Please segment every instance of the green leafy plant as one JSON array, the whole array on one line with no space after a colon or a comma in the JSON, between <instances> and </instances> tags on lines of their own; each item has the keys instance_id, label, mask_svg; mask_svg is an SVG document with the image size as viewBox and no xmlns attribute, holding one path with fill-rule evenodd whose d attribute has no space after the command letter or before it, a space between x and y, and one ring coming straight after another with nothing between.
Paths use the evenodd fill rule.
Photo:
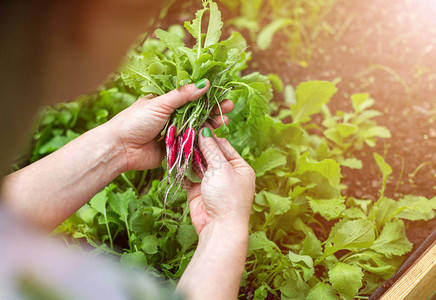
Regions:
<instances>
[{"instance_id":1,"label":"green leafy plant","mask_svg":"<svg viewBox=\"0 0 436 300\"><path fill-rule=\"evenodd\" d=\"M309 60L311 59L313 46L316 40L326 36L332 35L335 31L332 26L327 23L326 16L338 1L336 0L311 0L307 1L297 0L288 1L282 0L240 0L236 1L232 0L218 0L231 11L232 17L227 22L228 25L232 25L241 30L248 30L252 40L260 50L265 50L271 47L276 36L280 36L283 43L289 54L290 58L303 66L307 66Z\"/></svg>"},{"instance_id":2,"label":"green leafy plant","mask_svg":"<svg viewBox=\"0 0 436 300\"><path fill-rule=\"evenodd\" d=\"M409 195L395 201L384 196L387 180L393 171L380 155L374 153L374 158L383 175L379 198L375 203L370 200L353 198L343 194L341 182L341 165L337 158L339 151L343 156L348 151L362 149L358 147L345 149L320 136L310 134L306 128L313 128L313 115L320 113L337 89L330 82L316 81L301 84L297 87L295 101L283 115L290 115L294 121L285 125L278 117L265 117L260 126L247 135L254 136L255 132L263 138L254 140L250 145L238 143L239 133L231 140L245 156L257 173L257 192L254 202L250 225L251 229L245 281L256 287L254 299L265 299L269 293L285 299L342 299L364 298L371 294L383 281L393 275L404 260L404 255L412 249L412 245L406 238L403 220L427 220L433 217L436 206L436 197L432 199ZM353 140L364 142L367 135L362 134L368 127L379 128L374 121L366 122L351 121L359 128L347 137ZM357 95L361 101L354 100L355 112L350 115L351 120L359 119L359 115L365 112L364 107L369 107L368 95ZM343 121L344 114L339 111L337 120Z\"/></svg>"},{"instance_id":3,"label":"green leafy plant","mask_svg":"<svg viewBox=\"0 0 436 300\"><path fill-rule=\"evenodd\" d=\"M45 107L41 112L34 130L30 150L24 153L18 160L15 167L16 169L25 164L33 162L57 150L81 134L95 127L104 123L122 110L126 108L136 101L137 97L133 94L126 91L126 86L114 82L105 87L102 87L100 91L91 95L81 97L74 102L58 104L53 106Z\"/></svg>"},{"instance_id":4,"label":"green leafy plant","mask_svg":"<svg viewBox=\"0 0 436 300\"><path fill-rule=\"evenodd\" d=\"M162 133L166 138L167 166L169 183L165 195L169 195L171 189L179 190L186 175L192 181L199 181L198 176L192 170L192 163L196 164L199 169L203 170L202 164L197 148L197 136L200 129L207 120L214 105L219 106L224 99L230 99L236 103L240 97L244 97L249 100L245 103L249 107L247 119L248 123L254 123L256 119L268 112L268 102L272 97L271 86L267 78L257 73L252 73L242 77L241 72L245 67L251 55L246 52L247 44L243 37L238 33L234 33L227 39L220 42L222 24L221 15L216 3L209 1L203 1L204 8L196 12L196 18L191 22L185 22L185 27L197 43L191 48L186 47L183 41L183 34L156 29L155 33L159 40L147 40L138 52L130 55L121 73L121 77L124 83L138 93L161 95L186 84L196 82L204 78L208 79L211 85L206 94L196 101L190 102L176 110L171 117ZM224 122L219 128L214 130L215 134L220 137L228 136L229 130ZM202 33L202 25L206 12L210 12L206 33Z\"/></svg>"},{"instance_id":5,"label":"green leafy plant","mask_svg":"<svg viewBox=\"0 0 436 300\"><path fill-rule=\"evenodd\" d=\"M326 128L323 131L324 136L327 137L330 143L333 147L332 152L336 152L343 157L342 165L359 169L362 163L348 156L356 150L362 150L365 144L370 147L374 147L376 142L376 138L390 138L391 134L387 128L382 126L378 126L374 118L382 115L379 111L368 109L374 104L374 100L366 93L361 94L355 94L351 96L352 107L354 111L352 113L348 113L341 111L337 111L335 116L332 116L327 106L323 108L324 119L322 125Z\"/></svg>"},{"instance_id":6,"label":"green leafy plant","mask_svg":"<svg viewBox=\"0 0 436 300\"><path fill-rule=\"evenodd\" d=\"M198 237L186 213L187 206L185 193L176 199L172 198L171 203L178 208L172 210L167 207L164 211L163 203L158 195L159 187L159 180L155 179L149 182L139 197L133 190L125 185L112 183L96 195L70 218L57 228L56 232L61 232L70 234L72 238L67 239L68 243L80 245L80 239L85 239L87 243L95 247L97 253L109 253L120 257L122 263L136 269L146 269L158 276L164 276L170 279L180 277L192 257Z\"/></svg>"}]
</instances>

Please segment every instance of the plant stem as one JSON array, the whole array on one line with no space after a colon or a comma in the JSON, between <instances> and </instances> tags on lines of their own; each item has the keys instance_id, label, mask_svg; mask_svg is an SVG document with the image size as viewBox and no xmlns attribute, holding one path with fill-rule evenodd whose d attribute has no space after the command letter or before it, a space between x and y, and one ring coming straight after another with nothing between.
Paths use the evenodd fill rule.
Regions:
<instances>
[{"instance_id":1,"label":"plant stem","mask_svg":"<svg viewBox=\"0 0 436 300\"><path fill-rule=\"evenodd\" d=\"M140 191L143 185L147 174L148 174L148 170L144 170L139 183L137 189L138 193Z\"/></svg>"},{"instance_id":2,"label":"plant stem","mask_svg":"<svg viewBox=\"0 0 436 300\"><path fill-rule=\"evenodd\" d=\"M109 239L110 243L111 249L113 249L113 241L112 237L108 223L106 212L106 208L105 206L104 213L105 223L108 234Z\"/></svg>"},{"instance_id":3,"label":"plant stem","mask_svg":"<svg viewBox=\"0 0 436 300\"><path fill-rule=\"evenodd\" d=\"M159 89L161 93L162 94L160 95L165 94L165 93L155 81L150 77L128 66L126 66L126 68L139 75L145 78L146 79Z\"/></svg>"},{"instance_id":4,"label":"plant stem","mask_svg":"<svg viewBox=\"0 0 436 300\"><path fill-rule=\"evenodd\" d=\"M216 102L219 109L221 118L224 124L223 113L221 109L220 104L216 96L214 94L214 98Z\"/></svg>"},{"instance_id":5,"label":"plant stem","mask_svg":"<svg viewBox=\"0 0 436 300\"><path fill-rule=\"evenodd\" d=\"M132 250L132 248L131 235L127 219L127 215L124 216L124 221L126 225L126 227L128 238L129 250Z\"/></svg>"},{"instance_id":6,"label":"plant stem","mask_svg":"<svg viewBox=\"0 0 436 300\"><path fill-rule=\"evenodd\" d=\"M393 191L397 192L401 183L402 178L404 171L404 159L401 155L397 154L395 154L395 156L400 158L401 160L401 167L397 182L395 188L395 190Z\"/></svg>"},{"instance_id":7,"label":"plant stem","mask_svg":"<svg viewBox=\"0 0 436 300\"><path fill-rule=\"evenodd\" d=\"M204 13L205 9L204 9L199 17L198 35L198 47L197 60L200 57L201 53L202 37L201 29L202 21L202 17Z\"/></svg>"},{"instance_id":8,"label":"plant stem","mask_svg":"<svg viewBox=\"0 0 436 300\"><path fill-rule=\"evenodd\" d=\"M124 180L129 186L130 187L135 191L136 195L138 195L138 192L136 188L135 187L127 177L124 172L123 174L122 172L121 176Z\"/></svg>"}]
</instances>

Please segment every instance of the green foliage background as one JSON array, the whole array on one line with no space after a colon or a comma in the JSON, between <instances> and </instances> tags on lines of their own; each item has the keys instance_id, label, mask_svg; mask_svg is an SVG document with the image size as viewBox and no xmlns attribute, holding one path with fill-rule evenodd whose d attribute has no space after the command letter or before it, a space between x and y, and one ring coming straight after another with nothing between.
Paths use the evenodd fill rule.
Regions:
<instances>
[{"instance_id":1,"label":"green foliage background","mask_svg":"<svg viewBox=\"0 0 436 300\"><path fill-rule=\"evenodd\" d=\"M351 97L352 112L329 112L328 103L337 91L334 83L323 81L303 82L293 89L274 74L243 73L251 58L245 39L235 31L227 40L221 41L221 15L213 2L205 0L203 9L196 13L196 18L184 26L197 42L190 48L183 43L184 33L182 26L173 26L167 31L157 30L157 39L149 38L129 54L125 66L95 93L72 102L45 109L33 136L33 146L28 161L33 162L58 149L81 134L105 122L145 94L158 95L206 76L215 86L215 92L225 90L225 97L236 102L229 127L221 127L216 133L224 135L256 171L256 191L250 223L249 249L240 298L246 298L246 288L254 290L254 299L264 299L269 295L290 299L350 299L369 296L383 281L394 274L412 247L405 234L403 220L428 220L434 217L436 198L430 199L409 195L397 200L385 197L386 182L392 171L381 156L374 152L374 158L381 171L383 184L377 202L349 197L341 181L343 168L361 168L363 163L354 156L365 147L374 147L379 138L390 138L389 130L376 124L375 119L382 114L371 108L374 102L368 94L356 94ZM171 198L164 211L162 193L165 170L161 168L147 171L130 171L118 177L59 227L55 232L66 234L64 238L70 245L83 246L83 240L95 248L94 252L119 256L121 263L134 268L145 269L172 282L180 277L193 255L198 237L189 218L185 192ZM286 109L277 110L278 104L272 101L272 86L276 93L285 93ZM257 36L270 41L280 26L272 25ZM201 32L201 22L203 14L209 14L208 31ZM219 81L222 76L233 85L226 90ZM320 115L323 122L314 122L314 115ZM321 134L313 134L313 128Z\"/></svg>"}]
</instances>

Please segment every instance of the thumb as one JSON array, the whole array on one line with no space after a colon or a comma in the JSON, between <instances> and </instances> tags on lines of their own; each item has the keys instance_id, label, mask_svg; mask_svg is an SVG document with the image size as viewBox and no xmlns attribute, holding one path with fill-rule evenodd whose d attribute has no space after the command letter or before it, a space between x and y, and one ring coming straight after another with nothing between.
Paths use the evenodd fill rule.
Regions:
<instances>
[{"instance_id":1,"label":"thumb","mask_svg":"<svg viewBox=\"0 0 436 300\"><path fill-rule=\"evenodd\" d=\"M199 135L199 147L206 161L208 166L207 168L217 169L223 166L223 164L229 164L223 153L220 147L212 136L211 130L207 127L204 127Z\"/></svg>"},{"instance_id":2,"label":"thumb","mask_svg":"<svg viewBox=\"0 0 436 300\"><path fill-rule=\"evenodd\" d=\"M152 99L153 100L149 100L156 103L155 104L165 109L165 110L169 115L177 108L183 105L189 101L195 100L201 97L208 89L210 85L209 81L205 78L200 80L194 84L190 84L182 86L168 93Z\"/></svg>"}]
</instances>

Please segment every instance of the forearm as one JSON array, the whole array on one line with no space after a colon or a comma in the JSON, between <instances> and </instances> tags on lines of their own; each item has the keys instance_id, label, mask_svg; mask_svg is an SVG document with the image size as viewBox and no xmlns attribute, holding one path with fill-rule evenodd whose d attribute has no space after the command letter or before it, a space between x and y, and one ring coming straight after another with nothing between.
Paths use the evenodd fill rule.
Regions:
<instances>
[{"instance_id":1,"label":"forearm","mask_svg":"<svg viewBox=\"0 0 436 300\"><path fill-rule=\"evenodd\" d=\"M238 294L240 283L245 265L248 240L248 224L225 223L212 223L206 226L200 234L199 241L195 254L180 280L176 290L188 296L188 300L205 299L211 300L218 299L236 299Z\"/></svg>"},{"instance_id":2,"label":"forearm","mask_svg":"<svg viewBox=\"0 0 436 300\"><path fill-rule=\"evenodd\" d=\"M126 165L124 158L124 149L112 137L109 126L102 125L84 134L50 155L4 178L3 182L2 193L6 206L17 213L49 229L53 229L87 202L94 195L118 175L123 172Z\"/></svg>"}]
</instances>

